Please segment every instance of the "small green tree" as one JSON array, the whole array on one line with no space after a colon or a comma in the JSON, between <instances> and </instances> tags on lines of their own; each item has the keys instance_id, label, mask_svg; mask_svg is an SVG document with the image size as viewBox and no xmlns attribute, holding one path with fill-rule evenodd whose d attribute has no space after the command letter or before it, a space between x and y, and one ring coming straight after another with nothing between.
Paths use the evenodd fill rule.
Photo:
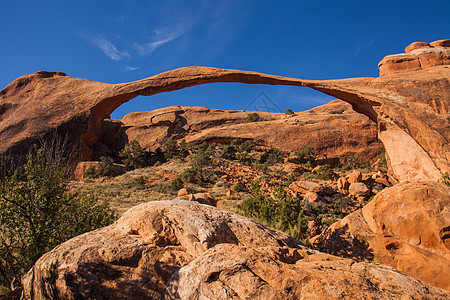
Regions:
<instances>
[{"instance_id":1,"label":"small green tree","mask_svg":"<svg viewBox=\"0 0 450 300\"><path fill-rule=\"evenodd\" d=\"M212 172L208 168L212 163L212 149L207 150L199 149L196 154L192 155L190 165L187 169L184 170L181 176L184 182L191 182L201 184L205 183L211 180Z\"/></svg>"},{"instance_id":2,"label":"small green tree","mask_svg":"<svg viewBox=\"0 0 450 300\"><path fill-rule=\"evenodd\" d=\"M298 160L302 163L310 162L314 162L316 159L317 154L315 152L314 148L313 148L309 145L304 145L302 148L295 152L296 155Z\"/></svg>"},{"instance_id":3,"label":"small green tree","mask_svg":"<svg viewBox=\"0 0 450 300\"><path fill-rule=\"evenodd\" d=\"M132 169L135 169L144 167L148 166L148 162L147 155L146 151L141 147L138 141L134 140L129 143L125 145L124 149L122 149L119 153L123 163L127 166Z\"/></svg>"},{"instance_id":4,"label":"small green tree","mask_svg":"<svg viewBox=\"0 0 450 300\"><path fill-rule=\"evenodd\" d=\"M246 117L246 122L248 123L252 122L256 122L261 121L261 119L258 113L249 113Z\"/></svg>"},{"instance_id":5,"label":"small green tree","mask_svg":"<svg viewBox=\"0 0 450 300\"><path fill-rule=\"evenodd\" d=\"M100 159L100 163L96 169L94 166L89 167L85 172L84 174L86 178L111 177L114 177L122 174L126 171L123 168L117 165L114 165L114 160L110 157L102 156Z\"/></svg>"},{"instance_id":6,"label":"small green tree","mask_svg":"<svg viewBox=\"0 0 450 300\"><path fill-rule=\"evenodd\" d=\"M233 185L233 190L237 192L242 192L244 189L244 185L243 187L242 183L239 182Z\"/></svg>"},{"instance_id":7,"label":"small green tree","mask_svg":"<svg viewBox=\"0 0 450 300\"><path fill-rule=\"evenodd\" d=\"M285 108L285 114L288 115L293 115L294 113L291 109L287 108L286 110Z\"/></svg>"},{"instance_id":8,"label":"small green tree","mask_svg":"<svg viewBox=\"0 0 450 300\"><path fill-rule=\"evenodd\" d=\"M164 153L164 157L167 161L168 160L180 157L179 156L179 154L180 148L179 150L178 144L176 140L169 140L164 144L162 149Z\"/></svg>"},{"instance_id":9,"label":"small green tree","mask_svg":"<svg viewBox=\"0 0 450 300\"><path fill-rule=\"evenodd\" d=\"M11 174L2 173L0 184L0 283L7 286L14 276L21 276L29 269L40 256L62 242L84 232L108 225L115 219L115 215L105 203L99 203L96 198L84 196L84 197L69 192L65 168L63 161L53 160L41 149L36 148L27 157L25 165Z\"/></svg>"},{"instance_id":10,"label":"small green tree","mask_svg":"<svg viewBox=\"0 0 450 300\"><path fill-rule=\"evenodd\" d=\"M179 177L175 178L175 179L171 181L170 186L172 190L177 191L183 188L184 185L183 182L180 177Z\"/></svg>"}]
</instances>

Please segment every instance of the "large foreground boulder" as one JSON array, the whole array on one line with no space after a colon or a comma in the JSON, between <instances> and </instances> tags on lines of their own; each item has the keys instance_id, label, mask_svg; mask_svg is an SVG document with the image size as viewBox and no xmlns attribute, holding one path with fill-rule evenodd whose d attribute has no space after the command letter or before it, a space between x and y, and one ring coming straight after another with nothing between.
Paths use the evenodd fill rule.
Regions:
<instances>
[{"instance_id":1,"label":"large foreground boulder","mask_svg":"<svg viewBox=\"0 0 450 300\"><path fill-rule=\"evenodd\" d=\"M401 273L391 268L340 258L310 250L288 235L241 216L190 201L175 200L144 203L129 210L114 225L84 234L67 241L41 257L23 279L25 299L148 299L267 299L335 299L340 298L403 299L407 296L416 299L446 299L450 294L445 291Z\"/></svg>"},{"instance_id":2,"label":"large foreground boulder","mask_svg":"<svg viewBox=\"0 0 450 300\"><path fill-rule=\"evenodd\" d=\"M331 226L324 232L313 240L313 244L322 251L332 254L347 257L373 259L381 263L392 266L396 269L450 291L450 188L438 183L401 183L393 187L384 190L374 197L372 201L364 207Z\"/></svg>"}]
</instances>

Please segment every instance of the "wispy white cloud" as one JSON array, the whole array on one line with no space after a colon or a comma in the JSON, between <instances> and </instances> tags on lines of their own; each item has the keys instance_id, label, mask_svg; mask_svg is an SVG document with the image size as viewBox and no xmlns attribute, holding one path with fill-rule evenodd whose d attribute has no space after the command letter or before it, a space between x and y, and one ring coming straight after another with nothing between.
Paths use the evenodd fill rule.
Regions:
<instances>
[{"instance_id":1,"label":"wispy white cloud","mask_svg":"<svg viewBox=\"0 0 450 300\"><path fill-rule=\"evenodd\" d=\"M97 47L102 51L103 51L106 56L112 60L117 61L124 59L128 59L131 57L128 51L124 50L122 51L118 50L116 46L111 43L110 41L102 37L87 37L86 39L92 44Z\"/></svg>"},{"instance_id":2,"label":"wispy white cloud","mask_svg":"<svg viewBox=\"0 0 450 300\"><path fill-rule=\"evenodd\" d=\"M143 55L141 56L147 55L151 53L157 49L159 47L176 39L180 34L178 33L173 33L163 38L161 38L155 41L146 43L145 44L133 43L133 47L139 55ZM162 31L159 30L155 31L157 34L162 33L160 32Z\"/></svg>"},{"instance_id":3,"label":"wispy white cloud","mask_svg":"<svg viewBox=\"0 0 450 300\"><path fill-rule=\"evenodd\" d=\"M127 72L137 70L143 68L141 67L135 67L125 66L125 72Z\"/></svg>"},{"instance_id":4,"label":"wispy white cloud","mask_svg":"<svg viewBox=\"0 0 450 300\"><path fill-rule=\"evenodd\" d=\"M346 55L337 61L332 64L335 67L342 65L345 62L349 60L357 58L361 53L367 49L368 49L373 45L374 45L376 41L374 38L370 39L370 40L360 44L356 47L355 48L353 52L350 52Z\"/></svg>"},{"instance_id":5,"label":"wispy white cloud","mask_svg":"<svg viewBox=\"0 0 450 300\"><path fill-rule=\"evenodd\" d=\"M366 49L370 48L371 46L375 44L375 39L371 39L371 40L358 46L355 50L353 54L354 57L358 56L360 53Z\"/></svg>"}]
</instances>

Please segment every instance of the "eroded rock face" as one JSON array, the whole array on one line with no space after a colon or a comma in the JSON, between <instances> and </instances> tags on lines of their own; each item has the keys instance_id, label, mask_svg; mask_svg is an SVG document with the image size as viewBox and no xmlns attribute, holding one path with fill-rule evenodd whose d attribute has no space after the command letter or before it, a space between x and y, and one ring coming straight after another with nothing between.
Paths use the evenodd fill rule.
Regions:
<instances>
[{"instance_id":1,"label":"eroded rock face","mask_svg":"<svg viewBox=\"0 0 450 300\"><path fill-rule=\"evenodd\" d=\"M204 297L212 299L241 299L247 297L254 299L285 299L291 297L301 299L322 298L379 298L400 299L406 295L415 298L444 299L449 296L447 292L389 268L365 263L356 263L349 259L340 258L308 249L299 242L283 233L271 229L244 217L190 201L172 200L145 203L135 207L127 212L113 225L71 239L42 256L23 279L25 299L87 299L91 298L112 299L198 299Z\"/></svg>"},{"instance_id":2,"label":"eroded rock face","mask_svg":"<svg viewBox=\"0 0 450 300\"><path fill-rule=\"evenodd\" d=\"M379 64L380 76L399 73L422 70L435 66L445 65L450 64L450 40L440 40L432 43L418 42L414 42L405 48L405 53L386 56Z\"/></svg>"},{"instance_id":3,"label":"eroded rock face","mask_svg":"<svg viewBox=\"0 0 450 300\"><path fill-rule=\"evenodd\" d=\"M393 267L405 273L450 291L450 213L448 209L450 205L450 189L442 184L438 183L401 183L378 193L372 201L363 208L349 215L342 220L334 224L318 237L314 238L314 245L322 251L341 256L349 257L375 259L376 261Z\"/></svg>"},{"instance_id":4,"label":"eroded rock face","mask_svg":"<svg viewBox=\"0 0 450 300\"><path fill-rule=\"evenodd\" d=\"M256 249L230 244L221 244L207 251L200 257L180 269L168 282L164 299L343 299L403 299L403 297L439 299L446 296L446 292L427 291L427 287L421 282L389 268L363 263L357 263L353 261L307 250L293 249L278 247L265 247Z\"/></svg>"},{"instance_id":5,"label":"eroded rock face","mask_svg":"<svg viewBox=\"0 0 450 300\"><path fill-rule=\"evenodd\" d=\"M119 84L108 84L65 76L61 73L40 72L18 78L0 92L0 153L9 150L18 151L41 135L45 135L55 131L69 134L74 142L79 142L85 160L92 156L92 147L100 138L102 131L102 121L120 105L139 95L149 96L158 93L171 91L202 84L218 82L238 82L252 84L288 85L308 87L343 100L351 104L354 110L367 116L378 124L380 138L385 146L391 171L396 178L403 181L437 180L446 172L450 171L450 117L448 113L450 102L450 65L439 65L420 70L391 74L375 78L359 78L335 80L305 80L245 71L204 67L187 67L169 71L135 82ZM447 47L435 47L431 49L443 49L447 52ZM438 45L445 46L443 42Z\"/></svg>"},{"instance_id":6,"label":"eroded rock face","mask_svg":"<svg viewBox=\"0 0 450 300\"><path fill-rule=\"evenodd\" d=\"M158 299L165 291L165 284L170 277L184 265L198 257L208 249L222 243L229 243L251 247L276 246L303 247L300 243L283 233L267 228L249 219L190 201L171 201L149 202L135 207L126 212L114 225L82 235L62 244L40 258L23 280L26 299L64 298L75 299L99 298L104 299Z\"/></svg>"},{"instance_id":7,"label":"eroded rock face","mask_svg":"<svg viewBox=\"0 0 450 300\"><path fill-rule=\"evenodd\" d=\"M231 111L211 109L204 107L188 107L174 106L147 112L132 113L127 115L121 120L123 124L122 141L138 140L143 147L153 151L162 145L170 139L180 140L184 139L189 143L200 143L205 142L228 143L235 138L252 139L260 145L280 149L287 152L296 151L306 145L313 147L317 153L325 154L329 157L338 157L358 155L368 160L376 160L377 154L383 151L383 145L378 141L376 124L363 115L356 113L349 104L341 100L334 100L329 103L304 112L298 112L290 116L283 113L275 113L257 112L263 121L259 122L246 123L246 118L249 112L243 111Z\"/></svg>"}]
</instances>

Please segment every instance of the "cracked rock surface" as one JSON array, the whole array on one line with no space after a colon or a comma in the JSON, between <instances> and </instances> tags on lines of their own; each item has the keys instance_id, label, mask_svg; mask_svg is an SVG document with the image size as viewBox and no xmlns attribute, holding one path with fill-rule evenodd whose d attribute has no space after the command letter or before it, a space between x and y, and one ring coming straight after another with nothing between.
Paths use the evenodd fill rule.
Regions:
<instances>
[{"instance_id":1,"label":"cracked rock surface","mask_svg":"<svg viewBox=\"0 0 450 300\"><path fill-rule=\"evenodd\" d=\"M445 299L450 293L387 267L360 262L321 253L309 249L291 237L247 218L209 206L189 201L173 200L148 202L130 209L113 225L78 236L62 244L41 257L23 279L24 297L28 299L182 299L328 299L348 298L401 299L406 295L414 298Z\"/></svg>"}]
</instances>

